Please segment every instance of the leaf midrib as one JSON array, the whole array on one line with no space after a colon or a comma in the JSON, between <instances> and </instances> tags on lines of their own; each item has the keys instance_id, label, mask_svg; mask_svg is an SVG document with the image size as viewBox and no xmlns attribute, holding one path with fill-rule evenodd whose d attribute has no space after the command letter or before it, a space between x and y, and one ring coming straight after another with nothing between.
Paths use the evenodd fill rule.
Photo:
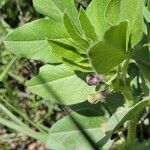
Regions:
<instances>
[{"instance_id":1,"label":"leaf midrib","mask_svg":"<svg viewBox=\"0 0 150 150\"><path fill-rule=\"evenodd\" d=\"M42 85L40 86L47 84L57 81L62 80L66 78L70 78L72 76L76 76L73 74L69 74L71 75L68 75L64 77L56 79L54 79L50 81L46 81L43 83L41 83L39 84L40 83L36 84L30 85L26 84L30 87L32 87ZM40 77L39 78L40 80ZM30 81L29 80L29 82L30 82ZM42 82L43 82L43 81L42 80Z\"/></svg>"},{"instance_id":2,"label":"leaf midrib","mask_svg":"<svg viewBox=\"0 0 150 150\"><path fill-rule=\"evenodd\" d=\"M69 131L62 131L54 132L50 132L51 136L52 135L55 134L53 135L58 134L62 134L66 133L70 134L78 132L80 133L81 131L77 129L75 130L71 131L73 130ZM97 127L93 128L89 128L83 130L87 131L98 130L100 130L101 131L99 126L99 128Z\"/></svg>"}]
</instances>

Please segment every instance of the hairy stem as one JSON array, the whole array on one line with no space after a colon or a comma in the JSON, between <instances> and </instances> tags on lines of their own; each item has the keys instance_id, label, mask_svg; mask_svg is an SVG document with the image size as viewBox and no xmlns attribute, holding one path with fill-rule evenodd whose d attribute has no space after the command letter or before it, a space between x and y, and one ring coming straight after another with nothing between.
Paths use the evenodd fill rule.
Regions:
<instances>
[{"instance_id":1,"label":"hairy stem","mask_svg":"<svg viewBox=\"0 0 150 150\"><path fill-rule=\"evenodd\" d=\"M128 55L128 57L125 62L122 68L123 71L122 78L124 86L124 90L122 91L125 98L126 99L127 99L128 106L130 107L134 105L134 101L131 90L128 87L126 83L126 77L127 71L131 56L130 52ZM136 129L137 117L133 118L135 119L129 121L128 124L128 132L127 141L126 145L127 149L132 150L134 147L135 142L136 138Z\"/></svg>"},{"instance_id":2,"label":"hairy stem","mask_svg":"<svg viewBox=\"0 0 150 150\"><path fill-rule=\"evenodd\" d=\"M127 101L127 103L129 107L133 105L134 101L133 100L132 94L129 87L127 86L126 82L126 78L128 66L130 62L131 56L131 52L130 54L129 52L128 57L124 63L123 67L122 68L123 73L121 75L122 80L124 88L123 89L125 90L122 91L124 96Z\"/></svg>"},{"instance_id":3,"label":"hairy stem","mask_svg":"<svg viewBox=\"0 0 150 150\"><path fill-rule=\"evenodd\" d=\"M126 144L127 149L131 150L134 149L136 137L136 128L137 118L133 118L135 119L129 121L128 124L128 133L127 142L127 146Z\"/></svg>"}]
</instances>

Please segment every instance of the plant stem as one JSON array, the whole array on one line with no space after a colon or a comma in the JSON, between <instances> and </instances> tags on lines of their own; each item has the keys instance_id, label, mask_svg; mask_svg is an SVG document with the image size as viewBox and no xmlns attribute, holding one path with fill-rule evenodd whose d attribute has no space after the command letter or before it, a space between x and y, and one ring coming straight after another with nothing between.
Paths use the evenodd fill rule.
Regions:
<instances>
[{"instance_id":1,"label":"plant stem","mask_svg":"<svg viewBox=\"0 0 150 150\"><path fill-rule=\"evenodd\" d=\"M6 76L11 68L18 59L18 56L15 56L11 61L6 67L4 71L1 73L0 77L0 81L3 81Z\"/></svg>"},{"instance_id":2,"label":"plant stem","mask_svg":"<svg viewBox=\"0 0 150 150\"><path fill-rule=\"evenodd\" d=\"M17 124L12 121L8 120L5 119L0 117L0 123L5 126L14 130L17 132L24 134L30 137L34 138L43 142L45 142L48 137L48 134L43 133L32 130L31 128L22 126Z\"/></svg>"},{"instance_id":3,"label":"plant stem","mask_svg":"<svg viewBox=\"0 0 150 150\"><path fill-rule=\"evenodd\" d=\"M1 97L0 96L0 100L3 102L15 112L19 115L26 121L30 124L37 129L42 133L46 133L49 131L45 131L37 124L36 124L25 115L19 110L17 109L12 105L8 102L6 101L8 100L6 100Z\"/></svg>"},{"instance_id":4,"label":"plant stem","mask_svg":"<svg viewBox=\"0 0 150 150\"><path fill-rule=\"evenodd\" d=\"M122 68L123 74L122 72L121 76L123 83L123 87L124 85L123 91L122 91L124 96L127 101L127 103L129 107L133 105L134 104L134 100L133 99L132 94L129 87L127 86L126 81L126 77L128 66L130 62L131 57L131 53L129 51L128 56L125 62L124 63L123 67Z\"/></svg>"},{"instance_id":5,"label":"plant stem","mask_svg":"<svg viewBox=\"0 0 150 150\"><path fill-rule=\"evenodd\" d=\"M134 149L136 137L136 129L137 117L133 118L135 119L129 121L128 124L128 131L127 144L127 149L131 150Z\"/></svg>"},{"instance_id":6,"label":"plant stem","mask_svg":"<svg viewBox=\"0 0 150 150\"><path fill-rule=\"evenodd\" d=\"M122 68L123 71L122 78L124 85L124 90L122 91L125 98L126 100L127 98L128 107L130 107L134 105L134 100L132 94L130 90L131 89L127 87L126 81L126 77L127 71L131 56L131 52L130 54L129 52L128 57L125 62ZM128 132L127 141L126 145L127 149L132 150L134 148L136 137L136 129L137 117L136 115L134 119L129 121L128 124Z\"/></svg>"},{"instance_id":7,"label":"plant stem","mask_svg":"<svg viewBox=\"0 0 150 150\"><path fill-rule=\"evenodd\" d=\"M125 83L126 86L126 84L125 80L128 67L131 57L131 54L129 52L128 57L125 62L122 68L123 70L123 72L122 77Z\"/></svg>"}]
</instances>

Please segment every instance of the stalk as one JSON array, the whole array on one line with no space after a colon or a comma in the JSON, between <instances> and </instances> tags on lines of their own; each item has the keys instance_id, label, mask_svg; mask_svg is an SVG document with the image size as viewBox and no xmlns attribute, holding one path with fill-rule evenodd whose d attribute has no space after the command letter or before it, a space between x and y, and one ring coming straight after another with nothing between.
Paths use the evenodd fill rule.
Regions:
<instances>
[{"instance_id":1,"label":"stalk","mask_svg":"<svg viewBox=\"0 0 150 150\"><path fill-rule=\"evenodd\" d=\"M126 100L127 98L127 102L129 108L130 107L134 105L134 100L131 92L129 88L127 87L126 82L126 75L128 66L130 61L131 56L130 52L128 56L128 57L124 64L122 68L123 70L122 78L124 85L125 89L122 91L125 98ZM132 150L134 147L136 139L136 130L137 116L135 116L135 118L129 121L128 124L128 134L127 138L126 147L127 149Z\"/></svg>"},{"instance_id":2,"label":"stalk","mask_svg":"<svg viewBox=\"0 0 150 150\"><path fill-rule=\"evenodd\" d=\"M46 133L49 131L45 130L47 131L43 130L42 126L41 128L38 124L36 124L25 115L21 112L8 102L6 101L8 100L6 100L1 97L0 96L0 100L3 102L15 112L19 115L26 121L30 124L37 129L42 133Z\"/></svg>"},{"instance_id":3,"label":"stalk","mask_svg":"<svg viewBox=\"0 0 150 150\"><path fill-rule=\"evenodd\" d=\"M136 129L137 117L133 118L135 119L129 121L128 126L128 132L127 143L126 147L127 145L127 149L131 150L134 149L135 144L136 140L135 142L136 138Z\"/></svg>"},{"instance_id":4,"label":"stalk","mask_svg":"<svg viewBox=\"0 0 150 150\"><path fill-rule=\"evenodd\" d=\"M2 73L1 73L0 77L0 81L3 81L4 79L7 75L12 66L15 64L18 59L18 56L15 56L11 61L6 67Z\"/></svg>"}]
</instances>

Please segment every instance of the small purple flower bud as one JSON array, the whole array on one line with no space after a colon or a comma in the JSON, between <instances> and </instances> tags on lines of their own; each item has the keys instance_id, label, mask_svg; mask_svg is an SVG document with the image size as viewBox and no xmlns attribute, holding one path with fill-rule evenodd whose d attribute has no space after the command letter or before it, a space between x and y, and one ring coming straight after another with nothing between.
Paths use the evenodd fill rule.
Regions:
<instances>
[{"instance_id":1,"label":"small purple flower bud","mask_svg":"<svg viewBox=\"0 0 150 150\"><path fill-rule=\"evenodd\" d=\"M96 74L89 74L91 75L87 75L86 80L86 81L88 84L89 85L96 85L102 82L102 77Z\"/></svg>"},{"instance_id":2,"label":"small purple flower bud","mask_svg":"<svg viewBox=\"0 0 150 150\"><path fill-rule=\"evenodd\" d=\"M100 96L105 99L109 94L109 91L107 90L102 91L100 92Z\"/></svg>"}]
</instances>

